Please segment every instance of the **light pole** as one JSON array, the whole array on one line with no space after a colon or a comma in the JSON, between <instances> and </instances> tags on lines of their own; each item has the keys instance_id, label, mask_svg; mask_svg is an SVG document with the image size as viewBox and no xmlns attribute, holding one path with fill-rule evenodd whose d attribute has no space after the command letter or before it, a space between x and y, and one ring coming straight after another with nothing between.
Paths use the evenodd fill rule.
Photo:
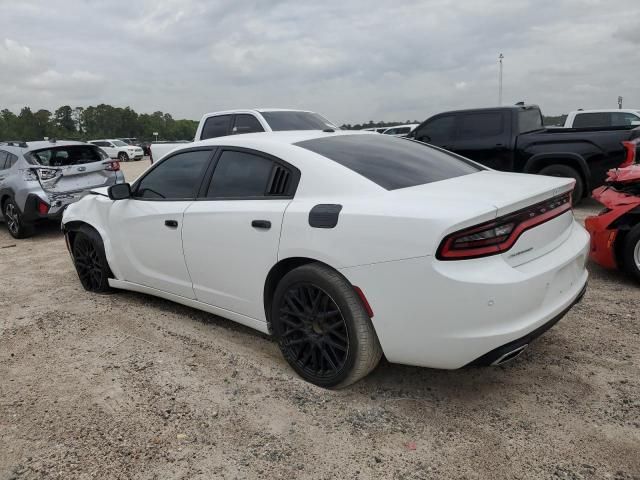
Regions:
<instances>
[{"instance_id":1,"label":"light pole","mask_svg":"<svg viewBox=\"0 0 640 480\"><path fill-rule=\"evenodd\" d=\"M623 99L623 97L622 96L618 96L618 103L619 109L622 109Z\"/></svg>"},{"instance_id":2,"label":"light pole","mask_svg":"<svg viewBox=\"0 0 640 480\"><path fill-rule=\"evenodd\" d=\"M504 56L501 52L498 57L499 61L499 106L503 105L502 104L502 100L503 80L503 62Z\"/></svg>"}]
</instances>

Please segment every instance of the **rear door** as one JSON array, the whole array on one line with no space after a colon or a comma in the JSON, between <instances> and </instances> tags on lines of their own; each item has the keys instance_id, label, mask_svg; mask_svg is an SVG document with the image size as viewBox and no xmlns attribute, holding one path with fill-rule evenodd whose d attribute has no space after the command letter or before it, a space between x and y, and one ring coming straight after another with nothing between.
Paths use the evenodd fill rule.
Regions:
<instances>
[{"instance_id":1,"label":"rear door","mask_svg":"<svg viewBox=\"0 0 640 480\"><path fill-rule=\"evenodd\" d=\"M260 152L245 149L225 148L219 152L211 180L202 192L202 196L188 207L184 216L183 239L185 257L193 283L193 287L197 300L256 319L265 321L263 298L264 283L270 269L276 263L283 215L293 195L298 176L297 170L283 162Z\"/></svg>"},{"instance_id":2,"label":"rear door","mask_svg":"<svg viewBox=\"0 0 640 480\"><path fill-rule=\"evenodd\" d=\"M185 262L182 245L183 216L186 209L195 199L211 157L212 148L196 148L181 151L171 155L155 165L134 185L132 198L114 202L109 215L110 230L115 238L112 244L117 248L115 255L125 280L131 282L189 298L195 298L189 273Z\"/></svg>"},{"instance_id":3,"label":"rear door","mask_svg":"<svg viewBox=\"0 0 640 480\"><path fill-rule=\"evenodd\" d=\"M456 136L452 151L494 169L508 171L512 170L513 160L513 153L510 147L511 129L511 111L483 111L463 113L459 114L456 126Z\"/></svg>"}]
</instances>

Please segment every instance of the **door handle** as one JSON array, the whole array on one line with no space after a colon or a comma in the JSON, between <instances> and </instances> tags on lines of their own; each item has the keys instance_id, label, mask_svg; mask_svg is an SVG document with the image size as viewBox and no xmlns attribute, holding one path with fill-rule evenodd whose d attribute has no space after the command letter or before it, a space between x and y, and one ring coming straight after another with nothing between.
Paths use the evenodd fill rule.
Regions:
<instances>
[{"instance_id":1,"label":"door handle","mask_svg":"<svg viewBox=\"0 0 640 480\"><path fill-rule=\"evenodd\" d=\"M174 220L165 220L164 223L168 228L177 228L178 226L178 221Z\"/></svg>"},{"instance_id":2,"label":"door handle","mask_svg":"<svg viewBox=\"0 0 640 480\"><path fill-rule=\"evenodd\" d=\"M271 222L267 220L253 220L251 224L253 228L266 229L270 229L271 227Z\"/></svg>"}]
</instances>

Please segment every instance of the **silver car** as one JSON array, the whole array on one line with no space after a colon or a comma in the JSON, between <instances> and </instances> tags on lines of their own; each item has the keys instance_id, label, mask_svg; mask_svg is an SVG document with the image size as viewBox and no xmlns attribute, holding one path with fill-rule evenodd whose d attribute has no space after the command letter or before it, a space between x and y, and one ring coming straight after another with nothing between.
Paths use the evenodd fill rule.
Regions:
<instances>
[{"instance_id":1,"label":"silver car","mask_svg":"<svg viewBox=\"0 0 640 480\"><path fill-rule=\"evenodd\" d=\"M124 177L118 161L110 159L98 146L80 142L51 140L32 142L0 142L0 207L9 232L15 238L24 238L32 235L36 222L46 219L59 220L66 206L78 200L87 193L90 189L124 182Z\"/></svg>"}]
</instances>

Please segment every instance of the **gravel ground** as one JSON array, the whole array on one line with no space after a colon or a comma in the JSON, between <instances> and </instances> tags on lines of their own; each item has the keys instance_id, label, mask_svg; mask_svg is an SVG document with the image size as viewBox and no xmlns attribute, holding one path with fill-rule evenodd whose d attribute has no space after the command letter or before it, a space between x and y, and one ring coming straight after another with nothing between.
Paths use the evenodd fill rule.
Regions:
<instances>
[{"instance_id":1,"label":"gravel ground","mask_svg":"<svg viewBox=\"0 0 640 480\"><path fill-rule=\"evenodd\" d=\"M253 478L349 478L420 479L479 478L640 479L640 289L620 274L591 266L590 287L583 301L516 361L504 367L442 371L382 363L372 375L350 388L338 392L321 390L298 379L284 362L275 343L261 334L214 316L140 294L121 292L103 296L86 293L80 286L57 225L49 225L31 239L15 242L0 225L0 479L80 478L164 479ZM144 161L124 165L128 178L134 178L148 163ZM598 207L591 203L577 212L581 218Z\"/></svg>"}]
</instances>

